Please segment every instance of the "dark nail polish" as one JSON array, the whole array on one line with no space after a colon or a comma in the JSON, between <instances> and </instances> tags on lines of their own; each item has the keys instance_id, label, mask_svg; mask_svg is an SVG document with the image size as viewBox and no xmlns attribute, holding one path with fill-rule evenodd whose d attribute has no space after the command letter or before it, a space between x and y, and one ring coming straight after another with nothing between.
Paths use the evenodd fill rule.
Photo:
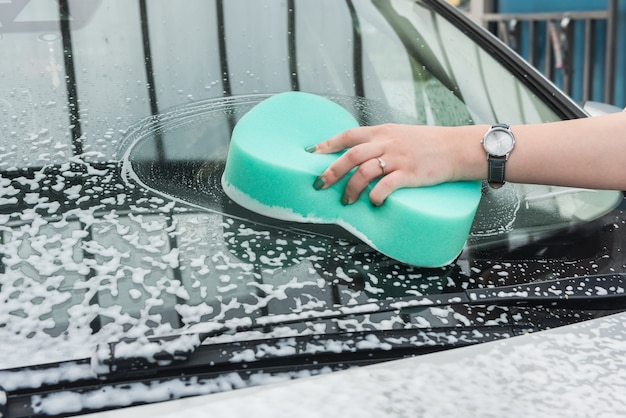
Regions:
<instances>
[{"instance_id":1,"label":"dark nail polish","mask_svg":"<svg viewBox=\"0 0 626 418\"><path fill-rule=\"evenodd\" d=\"M317 145L311 145L313 146L309 146L305 148L305 151L311 153L315 152L317 147L315 146Z\"/></svg>"},{"instance_id":2,"label":"dark nail polish","mask_svg":"<svg viewBox=\"0 0 626 418\"><path fill-rule=\"evenodd\" d=\"M341 199L341 204L345 206L349 205L351 203L349 199L346 195L343 195Z\"/></svg>"},{"instance_id":3,"label":"dark nail polish","mask_svg":"<svg viewBox=\"0 0 626 418\"><path fill-rule=\"evenodd\" d=\"M324 178L322 176L318 176L315 181L313 185L314 189L319 190L323 188L325 184Z\"/></svg>"}]
</instances>

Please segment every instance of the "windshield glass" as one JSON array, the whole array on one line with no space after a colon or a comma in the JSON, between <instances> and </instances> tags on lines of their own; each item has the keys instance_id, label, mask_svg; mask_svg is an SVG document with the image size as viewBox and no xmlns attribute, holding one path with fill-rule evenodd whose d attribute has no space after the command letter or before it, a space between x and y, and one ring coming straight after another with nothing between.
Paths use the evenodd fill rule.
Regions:
<instances>
[{"instance_id":1,"label":"windshield glass","mask_svg":"<svg viewBox=\"0 0 626 418\"><path fill-rule=\"evenodd\" d=\"M286 223L255 215L225 197L220 182L232 129L240 117L263 99L282 91L299 90L322 95L349 109L363 126L388 122L451 125L497 122L530 123L558 120L557 111L537 98L533 90L447 20L419 1L170 1L146 2L80 0L58 8L55 2L0 2L0 163L0 368L89 357L97 344L124 338L177 334L203 322L295 312L338 305L354 305L377 299L458 291L468 288L624 270L622 213L612 209L622 200L619 193L509 185L496 195L485 194L464 253L450 266L432 269L403 265L376 252L337 226ZM218 337L214 341L355 331L515 324L523 330L548 327L587 318L592 313L493 307L484 310L461 306L422 309L292 325Z\"/></svg>"}]
</instances>

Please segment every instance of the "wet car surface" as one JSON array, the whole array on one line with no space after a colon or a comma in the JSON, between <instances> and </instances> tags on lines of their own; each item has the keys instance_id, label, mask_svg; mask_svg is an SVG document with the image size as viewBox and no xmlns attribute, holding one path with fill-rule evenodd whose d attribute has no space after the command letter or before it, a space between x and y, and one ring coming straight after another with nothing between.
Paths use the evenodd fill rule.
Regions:
<instances>
[{"instance_id":1,"label":"wet car surface","mask_svg":"<svg viewBox=\"0 0 626 418\"><path fill-rule=\"evenodd\" d=\"M449 302L438 306L380 309L385 302L576 276L615 275L624 272L624 204L621 192L594 191L511 184L496 192L486 188L465 249L452 265L433 269L404 265L381 255L336 226L297 224L263 217L236 205L225 196L220 184L231 131L239 118L260 101L280 91L300 90L322 95L351 110L362 125L392 122L454 125L489 122L529 123L585 116L583 111L484 34L474 33L452 9L435 2L321 2L132 2L120 1L59 2L57 9L0 3L15 18L2 22L1 52L13 58L0 66L0 298L0 385L7 397L6 416L73 414L223 391L501 339L595 318L626 308L625 304L589 303L584 309L542 306L477 305Z\"/></svg>"}]
</instances>

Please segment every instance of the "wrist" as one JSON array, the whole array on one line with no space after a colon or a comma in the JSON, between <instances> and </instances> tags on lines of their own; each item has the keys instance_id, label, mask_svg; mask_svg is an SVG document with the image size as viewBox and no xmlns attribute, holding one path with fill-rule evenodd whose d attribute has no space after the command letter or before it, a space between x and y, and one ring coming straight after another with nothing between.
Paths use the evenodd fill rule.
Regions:
<instances>
[{"instance_id":1,"label":"wrist","mask_svg":"<svg viewBox=\"0 0 626 418\"><path fill-rule=\"evenodd\" d=\"M485 132L489 129L490 125L472 125L470 126L455 127L451 129L452 137L452 145L454 156L454 181L460 181L486 180L487 175L487 159L481 140Z\"/></svg>"}]
</instances>

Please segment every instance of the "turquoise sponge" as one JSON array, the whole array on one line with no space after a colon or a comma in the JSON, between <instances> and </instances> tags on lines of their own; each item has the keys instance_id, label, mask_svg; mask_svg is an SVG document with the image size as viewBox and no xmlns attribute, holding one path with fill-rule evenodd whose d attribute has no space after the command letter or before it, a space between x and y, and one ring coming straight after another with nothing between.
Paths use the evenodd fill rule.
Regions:
<instances>
[{"instance_id":1,"label":"turquoise sponge","mask_svg":"<svg viewBox=\"0 0 626 418\"><path fill-rule=\"evenodd\" d=\"M306 152L305 148L343 131L358 126L357 121L345 108L323 97L301 92L287 92L270 97L257 105L240 119L234 129L222 182L226 194L235 202L253 211L270 217L301 222L338 224L380 252L401 262L424 267L437 267L451 263L461 251L469 232L481 195L479 182L463 182L443 184L438 186L397 190L379 207L375 207L369 202L366 190L354 204L343 206L340 201L347 179L342 180L328 189L317 191L312 186L316 179L340 154L324 155Z\"/></svg>"}]
</instances>

